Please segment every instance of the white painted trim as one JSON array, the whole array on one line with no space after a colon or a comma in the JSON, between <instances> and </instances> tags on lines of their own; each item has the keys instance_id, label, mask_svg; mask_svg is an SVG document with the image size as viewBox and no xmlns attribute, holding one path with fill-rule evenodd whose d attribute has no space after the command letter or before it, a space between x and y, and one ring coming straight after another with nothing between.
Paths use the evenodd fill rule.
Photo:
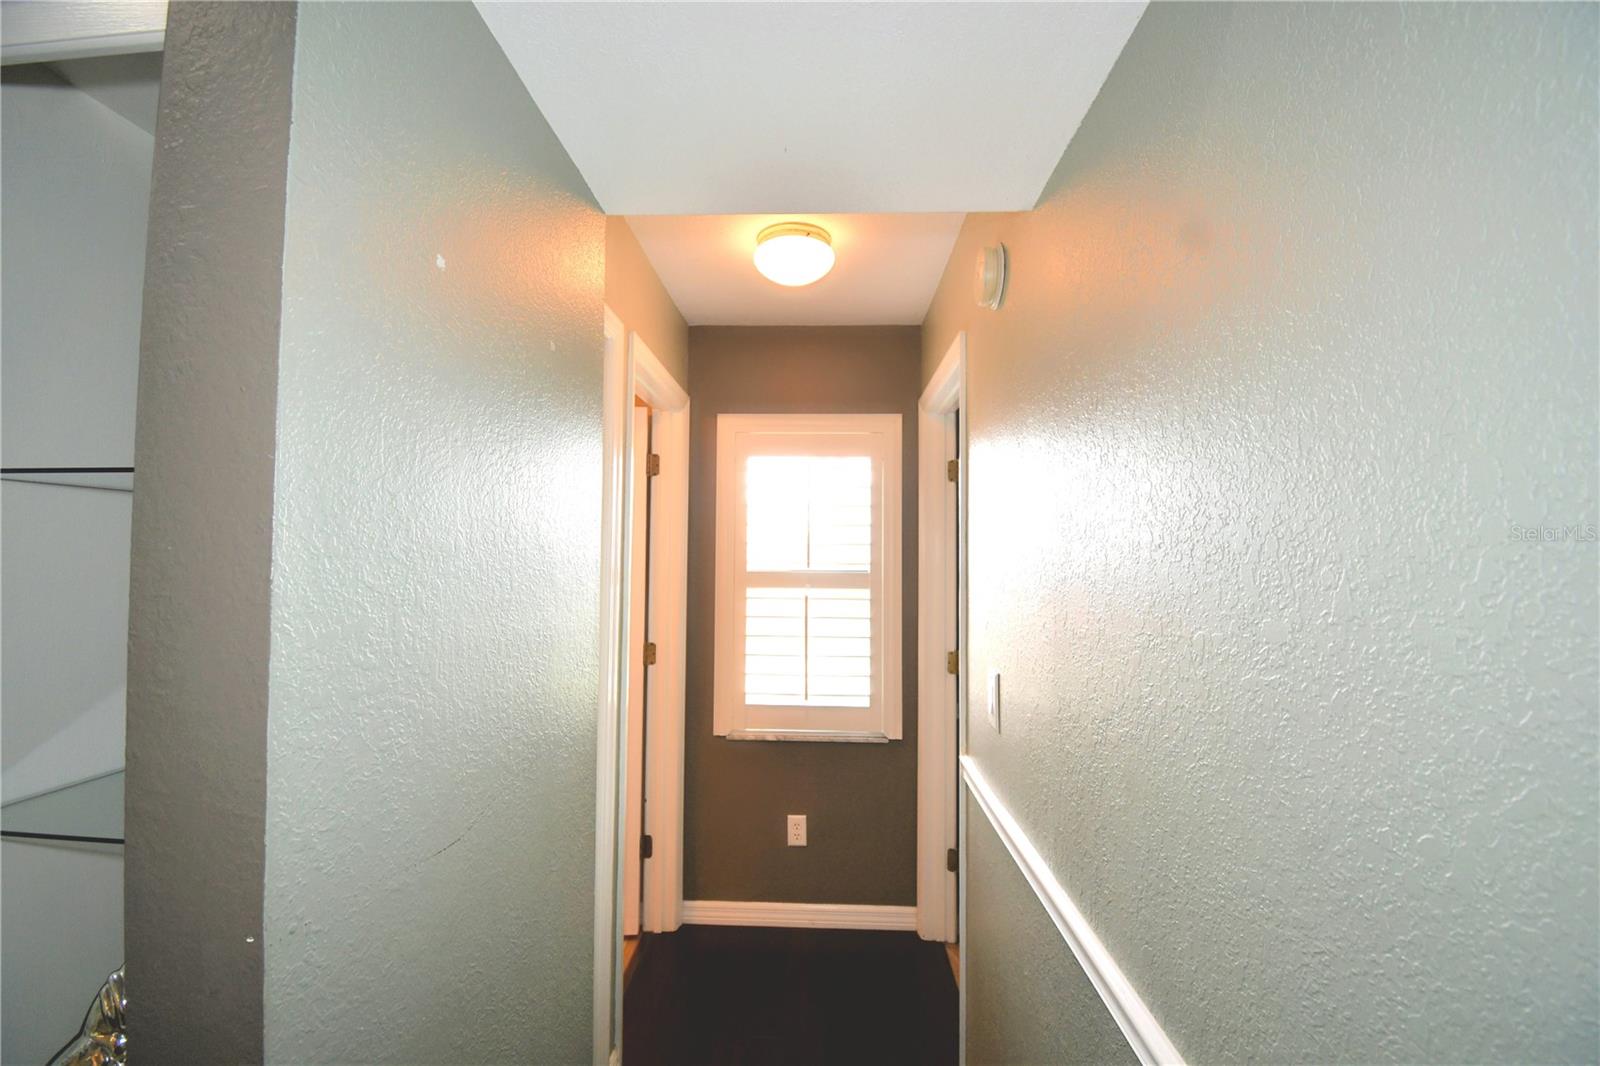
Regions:
<instances>
[{"instance_id":1,"label":"white painted trim","mask_svg":"<svg viewBox=\"0 0 1600 1066\"><path fill-rule=\"evenodd\" d=\"M631 410L629 540L629 587L626 601L628 635L626 649L630 672L622 729L626 737L622 792L622 930L624 937L639 935L644 861L641 844L645 804L639 800L647 776L644 765L646 716L644 712L650 669L642 666L649 624L645 613L648 603L646 583L648 573L649 531L646 525L650 509L644 502L649 494L648 451L650 440L650 408L636 404Z\"/></svg>"},{"instance_id":2,"label":"white painted trim","mask_svg":"<svg viewBox=\"0 0 1600 1066\"><path fill-rule=\"evenodd\" d=\"M650 630L658 645L657 666L647 677L649 707L646 742L646 830L655 837L655 855L644 864L644 905L640 923L647 932L671 931L681 925L684 647L687 576L687 506L689 443L689 399L637 333L630 335L609 306L605 310L603 369L603 464L600 657L601 665L597 751L593 1061L598 1066L619 1052L622 1029L622 881L627 752L625 718L630 667L627 598L631 583L633 397L640 396L655 409L653 428L662 470L653 490L651 523Z\"/></svg>"},{"instance_id":3,"label":"white painted trim","mask_svg":"<svg viewBox=\"0 0 1600 1066\"><path fill-rule=\"evenodd\" d=\"M717 419L716 552L715 576L713 734L740 740L832 741L899 740L903 737L902 660L902 417L898 414L720 414ZM874 467L874 538L871 570L867 573L786 572L761 578L771 585L865 588L872 597L873 668L871 705L865 708L747 705L743 692L745 555L743 459L754 454L826 454L857 455L870 454Z\"/></svg>"},{"instance_id":4,"label":"white painted trim","mask_svg":"<svg viewBox=\"0 0 1600 1066\"><path fill-rule=\"evenodd\" d=\"M917 906L919 935L928 940L951 941L958 939L957 875L947 870L946 849L958 846L957 777L959 679L965 676L965 638L957 633L958 619L965 618L965 566L957 567L957 556L965 556L965 515L956 512L965 497L965 463L958 468L958 484L950 484L946 470L948 460L966 452L957 435L964 433L964 421L956 415L965 408L966 334L959 332L929 382L919 402L918 423L918 680ZM948 673L945 654L954 647L962 649L956 678Z\"/></svg>"},{"instance_id":5,"label":"white painted trim","mask_svg":"<svg viewBox=\"0 0 1600 1066\"><path fill-rule=\"evenodd\" d=\"M634 395L644 399L651 407L658 410L679 411L687 407L690 401L688 395L638 333L634 331L629 338L633 368Z\"/></svg>"},{"instance_id":6,"label":"white painted trim","mask_svg":"<svg viewBox=\"0 0 1600 1066\"><path fill-rule=\"evenodd\" d=\"M988 819L1078 961L1141 1062L1147 1066L1182 1066L1183 1060L1155 1018L1008 809L993 790L970 754L961 756L962 773L969 792Z\"/></svg>"},{"instance_id":7,"label":"white painted trim","mask_svg":"<svg viewBox=\"0 0 1600 1066\"><path fill-rule=\"evenodd\" d=\"M927 410L942 413L948 413L960 407L965 399L966 384L967 336L966 331L960 331L955 337L928 382L919 401L920 406Z\"/></svg>"},{"instance_id":8,"label":"white painted trim","mask_svg":"<svg viewBox=\"0 0 1600 1066\"><path fill-rule=\"evenodd\" d=\"M728 901L684 901L685 924L764 927L914 931L916 927L916 908L909 906Z\"/></svg>"},{"instance_id":9,"label":"white painted trim","mask_svg":"<svg viewBox=\"0 0 1600 1066\"><path fill-rule=\"evenodd\" d=\"M592 1061L598 1066L610 1061L614 1032L620 1037L621 987L621 835L619 831L621 784L625 755L622 725L628 682L625 623L629 567L627 538L631 405L627 348L622 323L608 306L604 311L602 455L602 505L599 654L600 666L597 736L594 898L593 1029Z\"/></svg>"},{"instance_id":10,"label":"white painted trim","mask_svg":"<svg viewBox=\"0 0 1600 1066\"><path fill-rule=\"evenodd\" d=\"M164 0L119 0L116 4L86 0L11 0L5 4L0 22L0 63L49 62L87 57L160 51L164 46L168 3Z\"/></svg>"},{"instance_id":11,"label":"white painted trim","mask_svg":"<svg viewBox=\"0 0 1600 1066\"><path fill-rule=\"evenodd\" d=\"M653 837L653 856L643 864L644 896L641 924L645 932L670 932L682 925L684 736L685 716L688 505L690 445L690 398L641 338L634 332L629 339L634 394L652 407L652 436L661 466L651 490L649 601L648 630L657 647L657 664L647 672L646 769L646 814L644 831Z\"/></svg>"}]
</instances>

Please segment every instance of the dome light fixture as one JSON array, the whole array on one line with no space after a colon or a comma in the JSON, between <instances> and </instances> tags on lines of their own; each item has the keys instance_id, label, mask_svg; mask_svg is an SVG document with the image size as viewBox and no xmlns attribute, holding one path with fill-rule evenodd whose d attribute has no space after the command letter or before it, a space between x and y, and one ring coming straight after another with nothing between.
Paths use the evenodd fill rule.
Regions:
<instances>
[{"instance_id":1,"label":"dome light fixture","mask_svg":"<svg viewBox=\"0 0 1600 1066\"><path fill-rule=\"evenodd\" d=\"M835 264L835 257L829 233L821 227L807 223L792 221L768 226L758 233L753 264L763 276L777 284L789 287L798 287L812 284L828 274Z\"/></svg>"},{"instance_id":2,"label":"dome light fixture","mask_svg":"<svg viewBox=\"0 0 1600 1066\"><path fill-rule=\"evenodd\" d=\"M1003 302L1007 279L1007 252L1003 243L982 248L977 257L974 284L975 297L979 306L992 310L998 310Z\"/></svg>"}]
</instances>

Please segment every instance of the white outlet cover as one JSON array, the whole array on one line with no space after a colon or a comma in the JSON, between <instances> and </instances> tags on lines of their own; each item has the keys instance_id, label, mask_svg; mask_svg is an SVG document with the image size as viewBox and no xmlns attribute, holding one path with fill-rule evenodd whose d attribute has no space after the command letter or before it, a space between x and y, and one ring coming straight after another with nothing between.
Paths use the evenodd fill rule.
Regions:
<instances>
[{"instance_id":1,"label":"white outlet cover","mask_svg":"<svg viewBox=\"0 0 1600 1066\"><path fill-rule=\"evenodd\" d=\"M997 734L1000 730L1001 681L999 672L991 672L988 676L988 694L986 710L989 722Z\"/></svg>"},{"instance_id":2,"label":"white outlet cover","mask_svg":"<svg viewBox=\"0 0 1600 1066\"><path fill-rule=\"evenodd\" d=\"M787 821L787 846L798 847L807 846L807 819L805 815L789 815Z\"/></svg>"}]
</instances>

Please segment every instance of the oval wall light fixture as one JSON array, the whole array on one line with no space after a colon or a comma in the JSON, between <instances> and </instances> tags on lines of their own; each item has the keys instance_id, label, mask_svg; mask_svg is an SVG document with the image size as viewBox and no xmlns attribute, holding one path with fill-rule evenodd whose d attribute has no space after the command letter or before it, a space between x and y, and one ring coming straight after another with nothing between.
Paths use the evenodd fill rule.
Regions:
<instances>
[{"instance_id":1,"label":"oval wall light fixture","mask_svg":"<svg viewBox=\"0 0 1600 1066\"><path fill-rule=\"evenodd\" d=\"M809 285L823 278L834 267L835 257L829 233L819 226L801 222L784 222L763 228L758 235L753 264L763 276L780 285L794 287Z\"/></svg>"},{"instance_id":2,"label":"oval wall light fixture","mask_svg":"<svg viewBox=\"0 0 1600 1066\"><path fill-rule=\"evenodd\" d=\"M1004 297L1007 278L1007 253L1003 243L983 248L977 256L974 283L974 295L979 306L998 311Z\"/></svg>"}]
</instances>

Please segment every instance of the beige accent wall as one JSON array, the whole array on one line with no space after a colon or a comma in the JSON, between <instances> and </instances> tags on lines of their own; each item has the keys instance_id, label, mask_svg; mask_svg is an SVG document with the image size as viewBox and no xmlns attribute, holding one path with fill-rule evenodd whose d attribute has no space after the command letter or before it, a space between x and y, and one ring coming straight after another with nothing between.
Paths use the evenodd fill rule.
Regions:
<instances>
[{"instance_id":1,"label":"beige accent wall","mask_svg":"<svg viewBox=\"0 0 1600 1066\"><path fill-rule=\"evenodd\" d=\"M689 351L688 326L650 263L626 219L620 216L607 216L605 232L605 301L628 330L637 332L678 382L687 386Z\"/></svg>"},{"instance_id":2,"label":"beige accent wall","mask_svg":"<svg viewBox=\"0 0 1600 1066\"><path fill-rule=\"evenodd\" d=\"M924 327L925 375L961 328L969 331L970 630L968 691L982 707L988 673L1002 674L999 734L980 712L970 720L969 752L1188 1062L1592 1061L1600 1041L1597 976L1600 612L1597 248L1597 27L1595 5L1257 4L1151 4L1033 212L969 217ZM983 816L969 809L967 1058L973 1062L1106 1061L1104 1020L1079 980L1035 959L1050 931ZM998 313L972 299L973 257L993 239L1010 250L1011 286Z\"/></svg>"}]
</instances>

